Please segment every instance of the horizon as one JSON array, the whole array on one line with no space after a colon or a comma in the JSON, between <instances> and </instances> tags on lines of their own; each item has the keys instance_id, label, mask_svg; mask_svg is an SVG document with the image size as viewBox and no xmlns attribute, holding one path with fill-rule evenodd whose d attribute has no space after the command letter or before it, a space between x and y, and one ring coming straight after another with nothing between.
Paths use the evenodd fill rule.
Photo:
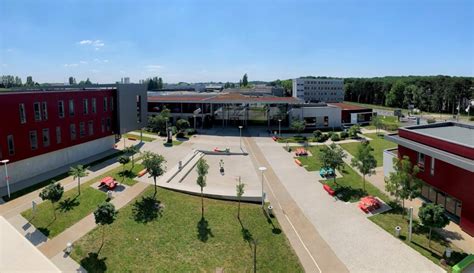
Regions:
<instances>
[{"instance_id":1,"label":"horizon","mask_svg":"<svg viewBox=\"0 0 474 273\"><path fill-rule=\"evenodd\" d=\"M247 72L250 81L268 81L290 79L308 75L348 78L359 78L417 76L451 76L472 77L474 73L474 35L470 35L473 24L469 18L474 10L474 3L470 1L436 1L427 6L423 1L415 3L408 1L366 1L362 2L347 0L336 3L303 1L235 1L223 3L218 1L160 3L124 1L117 2L69 1L58 4L54 1L17 1L7 0L0 2L0 24L4 27L0 36L0 75L15 75L25 80L30 75L35 82L66 83L71 75L79 82L88 78L95 83L114 83L127 76L133 82L157 76L167 83L190 82L237 82ZM48 17L43 14L55 14Z\"/></svg>"}]
</instances>

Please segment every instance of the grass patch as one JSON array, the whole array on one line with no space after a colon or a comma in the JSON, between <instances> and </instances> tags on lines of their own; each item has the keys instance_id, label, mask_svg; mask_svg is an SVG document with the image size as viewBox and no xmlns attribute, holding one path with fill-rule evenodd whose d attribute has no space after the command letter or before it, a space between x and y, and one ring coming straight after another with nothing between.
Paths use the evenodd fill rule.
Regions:
<instances>
[{"instance_id":1,"label":"grass patch","mask_svg":"<svg viewBox=\"0 0 474 273\"><path fill-rule=\"evenodd\" d=\"M292 137L284 137L278 138L277 142L280 143L303 143L307 141L309 142L310 140L309 138L302 136L294 136Z\"/></svg>"},{"instance_id":2,"label":"grass patch","mask_svg":"<svg viewBox=\"0 0 474 273\"><path fill-rule=\"evenodd\" d=\"M166 140L163 144L164 146L169 147L181 145L184 142L182 141L176 140L172 140L172 143L167 143Z\"/></svg>"},{"instance_id":3,"label":"grass patch","mask_svg":"<svg viewBox=\"0 0 474 273\"><path fill-rule=\"evenodd\" d=\"M20 214L27 219L46 236L50 238L54 237L92 212L96 208L98 204L106 200L107 197L105 193L85 185L81 185L81 195L78 196L77 187L66 192L64 194L61 200L55 204L55 208L57 217L55 221L51 203L52 202L47 201L37 205L35 215L33 216L32 208Z\"/></svg>"},{"instance_id":4,"label":"grass patch","mask_svg":"<svg viewBox=\"0 0 474 273\"><path fill-rule=\"evenodd\" d=\"M135 139L139 141L141 139L145 142L151 142L155 140L155 138L153 138L145 136L140 137L139 135L131 134L124 134L123 136L127 138L131 138Z\"/></svg>"},{"instance_id":5,"label":"grass patch","mask_svg":"<svg viewBox=\"0 0 474 273\"><path fill-rule=\"evenodd\" d=\"M336 183L331 179L323 180L323 183L330 185L336 192L336 194L340 194L342 195L341 199L344 201L353 202L359 201L361 197L369 195L376 196L382 200L387 203L391 201L389 197L384 193L376 187L366 180L365 185L365 192L363 189L363 178L357 173L349 166L345 163L345 168L341 172L343 176L342 178L336 178Z\"/></svg>"},{"instance_id":6,"label":"grass patch","mask_svg":"<svg viewBox=\"0 0 474 273\"><path fill-rule=\"evenodd\" d=\"M364 135L370 138L371 138L370 143L371 147L374 149L373 154L375 158L377 161L377 167L383 166L383 151L386 149L392 148L396 148L396 144L392 142L385 140L383 136L384 135L380 136L374 133L372 134L366 134ZM354 143L350 143L338 144L353 156L357 153L357 150L360 145L363 145L359 142L352 142Z\"/></svg>"},{"instance_id":7,"label":"grass patch","mask_svg":"<svg viewBox=\"0 0 474 273\"><path fill-rule=\"evenodd\" d=\"M106 270L112 272L144 272L152 270L158 272L213 272L219 267L223 267L226 272L253 272L253 252L252 239L258 239L257 252L257 272L302 272L304 271L275 218L265 218L259 205L242 203L241 212L242 225L237 218L237 203L228 201L205 199L205 218L201 218L201 198L159 188L157 196L163 208L156 217L142 217L137 211L147 199L137 198L138 204L131 203L120 210L116 221L107 229L106 241L98 254L102 234L100 228L96 228L75 243L72 258L90 272L102 272ZM150 186L141 196L151 196L154 188Z\"/></svg>"},{"instance_id":8,"label":"grass patch","mask_svg":"<svg viewBox=\"0 0 474 273\"><path fill-rule=\"evenodd\" d=\"M397 225L401 227L400 240L417 251L421 254L435 263L435 264L440 265L440 259L442 259L446 247L451 247L454 251L451 259L448 260L448 267L443 267L449 271L451 271L451 267L461 260L466 256L461 250L450 243L433 230L431 245L431 247L428 246L428 239L429 229L419 225L417 220L414 220L412 237L412 241L408 243L408 235L409 223L407 219L402 216L402 210L400 207L396 207L390 211L370 217L369 218L370 220L394 236L394 229Z\"/></svg>"},{"instance_id":9,"label":"grass patch","mask_svg":"<svg viewBox=\"0 0 474 273\"><path fill-rule=\"evenodd\" d=\"M81 185L81 195L77 196L77 187L65 192L63 198L56 205L57 219L53 221L54 218L50 202L44 202L38 205L34 218L31 208L21 214L27 219L32 219L30 222L47 236L51 238L55 236L74 224L89 214L103 201L107 198L106 194L99 190L89 186L107 176L111 176L120 183L131 186L137 183L134 179L139 171L145 168L143 165L136 163L132 170L131 162L125 165L125 176L122 170L122 165L101 175Z\"/></svg>"},{"instance_id":10,"label":"grass patch","mask_svg":"<svg viewBox=\"0 0 474 273\"><path fill-rule=\"evenodd\" d=\"M8 199L8 195L2 198L6 201L12 200L32 192L37 190L46 186L54 181L59 181L69 176L69 171L68 171L54 177L35 184L15 192L11 193L11 197L12 198ZM123 151L117 151L117 152L84 165L86 167L90 167L104 162L108 160L119 156L123 154Z\"/></svg>"},{"instance_id":11,"label":"grass patch","mask_svg":"<svg viewBox=\"0 0 474 273\"><path fill-rule=\"evenodd\" d=\"M322 167L321 163L319 159L318 155L320 152L321 147L325 147L323 146L310 146L306 148L312 155L313 156L301 156L296 158L303 164L304 168L308 171L319 171ZM292 147L292 151L295 151L297 147Z\"/></svg>"}]
</instances>

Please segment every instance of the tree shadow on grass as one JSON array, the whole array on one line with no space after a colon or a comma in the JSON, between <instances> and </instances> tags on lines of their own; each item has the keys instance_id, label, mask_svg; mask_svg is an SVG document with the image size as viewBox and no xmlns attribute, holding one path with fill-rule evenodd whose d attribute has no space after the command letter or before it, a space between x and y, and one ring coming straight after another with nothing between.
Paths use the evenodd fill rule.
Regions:
<instances>
[{"instance_id":1,"label":"tree shadow on grass","mask_svg":"<svg viewBox=\"0 0 474 273\"><path fill-rule=\"evenodd\" d=\"M251 232L245 227L240 219L238 219L241 226L241 232L243 240L247 242L249 245L250 248L253 240L253 236Z\"/></svg>"},{"instance_id":2,"label":"tree shadow on grass","mask_svg":"<svg viewBox=\"0 0 474 273\"><path fill-rule=\"evenodd\" d=\"M58 209L62 212L66 212L71 210L79 205L81 203L77 200L77 196L73 198L67 198L59 203L59 207Z\"/></svg>"},{"instance_id":3,"label":"tree shadow on grass","mask_svg":"<svg viewBox=\"0 0 474 273\"><path fill-rule=\"evenodd\" d=\"M38 230L47 237L49 237L50 231L47 227L38 227L37 230Z\"/></svg>"},{"instance_id":4,"label":"tree shadow on grass","mask_svg":"<svg viewBox=\"0 0 474 273\"><path fill-rule=\"evenodd\" d=\"M137 199L133 205L132 211L133 213L133 217L136 222L145 223L151 222L161 216L162 212L161 211L160 201L157 200L151 196L144 196L139 202Z\"/></svg>"},{"instance_id":5,"label":"tree shadow on grass","mask_svg":"<svg viewBox=\"0 0 474 273\"><path fill-rule=\"evenodd\" d=\"M210 237L214 237L214 236L211 229L210 230L208 222L203 216L198 223L197 225L197 229L198 233L197 235L199 240L203 242L207 242L209 238Z\"/></svg>"},{"instance_id":6,"label":"tree shadow on grass","mask_svg":"<svg viewBox=\"0 0 474 273\"><path fill-rule=\"evenodd\" d=\"M269 215L266 210L263 210L263 213L267 220L267 223L271 224L272 228L272 233L275 234L280 234L282 232L280 228L277 228L274 224L272 219L274 216Z\"/></svg>"},{"instance_id":7,"label":"tree shadow on grass","mask_svg":"<svg viewBox=\"0 0 474 273\"><path fill-rule=\"evenodd\" d=\"M117 174L121 177L124 178L129 178L131 179L136 177L135 173L133 171L129 170L123 170L125 171L121 171Z\"/></svg>"},{"instance_id":8,"label":"tree shadow on grass","mask_svg":"<svg viewBox=\"0 0 474 273\"><path fill-rule=\"evenodd\" d=\"M367 195L367 192L360 188L354 188L346 186L344 186L338 185L336 191L336 196L338 196L340 200L347 202L359 200L361 198Z\"/></svg>"},{"instance_id":9,"label":"tree shadow on grass","mask_svg":"<svg viewBox=\"0 0 474 273\"><path fill-rule=\"evenodd\" d=\"M99 258L99 256L97 253L93 253L89 252L87 257L83 258L80 262L80 265L85 268L88 272L95 272L99 273L108 271L107 270L107 266L105 262L107 258L106 257L102 258Z\"/></svg>"},{"instance_id":10,"label":"tree shadow on grass","mask_svg":"<svg viewBox=\"0 0 474 273\"><path fill-rule=\"evenodd\" d=\"M441 255L434 249L426 247L417 243L418 242L412 241L412 243L420 248L421 248L430 253L432 257L433 257L439 260L440 259L442 258L442 255Z\"/></svg>"}]
</instances>

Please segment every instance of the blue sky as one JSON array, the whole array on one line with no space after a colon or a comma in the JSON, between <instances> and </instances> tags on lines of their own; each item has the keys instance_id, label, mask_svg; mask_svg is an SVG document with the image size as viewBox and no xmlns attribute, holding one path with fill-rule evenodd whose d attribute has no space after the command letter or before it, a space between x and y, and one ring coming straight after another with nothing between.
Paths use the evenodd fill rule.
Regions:
<instances>
[{"instance_id":1,"label":"blue sky","mask_svg":"<svg viewBox=\"0 0 474 273\"><path fill-rule=\"evenodd\" d=\"M94 0L90 1L0 0L0 74L14 74L24 78L29 74L38 82L66 82L69 75L81 80L88 77L94 82L114 82L127 75L134 81L153 76L161 76L167 82L189 81L237 81L246 72L251 80L265 80L284 79L307 75L321 75L342 77L357 76L365 77L391 75L435 75L440 74L474 76L474 1L401 0L285 1L235 1L225 0L203 1L126 1Z\"/></svg>"}]
</instances>

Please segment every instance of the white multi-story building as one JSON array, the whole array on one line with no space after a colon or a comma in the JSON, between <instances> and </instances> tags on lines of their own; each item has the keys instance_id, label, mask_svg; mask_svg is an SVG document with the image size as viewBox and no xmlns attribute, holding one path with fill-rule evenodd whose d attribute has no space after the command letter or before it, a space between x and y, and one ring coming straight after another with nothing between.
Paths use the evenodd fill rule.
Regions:
<instances>
[{"instance_id":1,"label":"white multi-story building","mask_svg":"<svg viewBox=\"0 0 474 273\"><path fill-rule=\"evenodd\" d=\"M293 92L292 96L303 100L307 102L339 102L343 101L344 97L344 79L334 79L312 78L298 78L293 80Z\"/></svg>"}]
</instances>

